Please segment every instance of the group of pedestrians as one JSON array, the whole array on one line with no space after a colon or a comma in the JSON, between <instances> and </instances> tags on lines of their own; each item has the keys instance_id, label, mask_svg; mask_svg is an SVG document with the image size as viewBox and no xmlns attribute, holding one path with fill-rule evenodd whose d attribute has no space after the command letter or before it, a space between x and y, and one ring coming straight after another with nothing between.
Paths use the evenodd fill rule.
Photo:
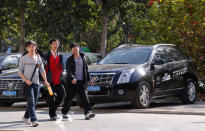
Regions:
<instances>
[{"instance_id":1,"label":"group of pedestrians","mask_svg":"<svg viewBox=\"0 0 205 131\"><path fill-rule=\"evenodd\" d=\"M67 84L63 86L61 80L62 74L64 70L63 55L59 54L58 50L60 43L58 39L51 39L49 42L50 47L50 51L44 54L37 51L38 49L37 43L31 40L26 42L26 48L27 52L21 57L18 70L19 75L27 85L28 91L28 95L26 96L27 102L27 107L25 113L23 117L23 121L27 124L31 125L35 127L39 126L35 112L37 103L38 103L38 98L40 89L39 82L39 77L42 77L46 86L51 88L55 95L48 95L49 109L49 113L50 119L54 121L59 119L56 113L57 109L61 104L64 101L63 107L61 111L61 117L66 120L71 120L70 116L68 115L71 105L73 99L78 93L84 106L84 112L86 121L95 117L95 115L92 110L87 94L87 88L88 84L93 85L93 83L90 78L88 70L88 66L85 59L85 55L80 52L80 48L79 44L75 43L71 44L70 48L72 52L72 56L67 59L66 66L66 74L67 72L66 78ZM44 58L45 63L44 61L40 58Z\"/></svg>"}]
</instances>

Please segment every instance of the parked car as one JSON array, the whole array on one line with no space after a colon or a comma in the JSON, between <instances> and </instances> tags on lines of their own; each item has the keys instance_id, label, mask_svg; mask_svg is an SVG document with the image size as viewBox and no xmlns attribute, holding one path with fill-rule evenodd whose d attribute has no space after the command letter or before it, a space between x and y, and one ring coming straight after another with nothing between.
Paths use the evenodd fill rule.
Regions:
<instances>
[{"instance_id":1,"label":"parked car","mask_svg":"<svg viewBox=\"0 0 205 131\"><path fill-rule=\"evenodd\" d=\"M105 57L96 65L91 65L89 69L92 81L94 82L94 86L88 86L88 93L89 99L92 105L99 103L115 102L130 101L134 108L148 108L151 102L157 99L172 96L181 98L181 101L184 103L191 104L195 102L196 98L196 91L198 86L197 69L195 65L191 59L182 51L173 44L142 45L129 45L125 44L118 47L111 52ZM77 98L77 102L82 106L79 100Z\"/></svg>"},{"instance_id":2,"label":"parked car","mask_svg":"<svg viewBox=\"0 0 205 131\"><path fill-rule=\"evenodd\" d=\"M0 75L1 73L5 73L9 70L10 72L12 69L16 69L18 66L21 55L22 54L7 53L0 53Z\"/></svg>"},{"instance_id":3,"label":"parked car","mask_svg":"<svg viewBox=\"0 0 205 131\"><path fill-rule=\"evenodd\" d=\"M10 106L14 104L12 103L18 102L25 101L22 90L22 86L23 80L19 77L17 68L18 66L18 64L17 63L16 69L12 70L13 71L9 70L7 72L0 74L0 106ZM39 96L41 101L45 101L47 96L47 92L45 87L44 86L42 80L40 86L41 87L40 92L40 96ZM98 60L91 60L90 57L94 57L89 55L97 55L99 54L91 53L85 53L86 55L86 59L91 62L89 63L92 64L92 62L96 62ZM66 61L69 56L71 56L71 53L60 53L63 54L63 61L64 65L66 65ZM66 71L64 70L62 79L63 83L64 87L66 83L65 76L66 78ZM98 58L97 56L96 58ZM9 67L8 69L10 69Z\"/></svg>"}]
</instances>

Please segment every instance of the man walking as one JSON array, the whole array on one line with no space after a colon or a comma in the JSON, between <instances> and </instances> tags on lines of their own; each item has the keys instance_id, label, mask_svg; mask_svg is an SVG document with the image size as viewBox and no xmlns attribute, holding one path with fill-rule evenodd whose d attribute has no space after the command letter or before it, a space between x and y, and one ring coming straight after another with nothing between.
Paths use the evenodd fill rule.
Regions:
<instances>
[{"instance_id":1,"label":"man walking","mask_svg":"<svg viewBox=\"0 0 205 131\"><path fill-rule=\"evenodd\" d=\"M43 78L46 85L49 86L49 84L47 81L46 74L45 72L43 63L41 59L36 53L37 48L37 44L33 41L29 40L31 41L26 42L26 48L28 52L28 54L24 55L20 60L18 71L19 75L28 86L27 88L26 86L28 92L27 93L27 107L23 120L26 124L30 124L29 121L29 117L31 120L33 128L34 127L40 126L39 125L37 121L36 112L35 114L36 106L38 101L38 97L40 89L39 84L39 70ZM35 69L35 68L37 65L38 63L39 67ZM33 71L34 73L34 74L32 78ZM32 80L29 79L33 78L32 79ZM34 71L35 70L35 73Z\"/></svg>"},{"instance_id":2,"label":"man walking","mask_svg":"<svg viewBox=\"0 0 205 131\"><path fill-rule=\"evenodd\" d=\"M79 52L79 44L75 43L76 44L71 44L70 48L72 51L72 56L68 58L66 65L67 76L67 80L68 84L66 91L66 96L63 109L62 110L62 117L65 119L70 119L70 117L66 114L69 112L72 101L76 94L79 94L81 100L84 106L84 109L85 119L88 120L95 117L95 115L92 111L88 98L87 93L87 85L89 81L91 86L94 83L90 80L90 76L88 70L88 66L85 59L85 55L84 54Z\"/></svg>"},{"instance_id":3,"label":"man walking","mask_svg":"<svg viewBox=\"0 0 205 131\"><path fill-rule=\"evenodd\" d=\"M49 109L49 113L50 119L54 121L57 120L57 116L56 111L59 106L62 102L65 94L64 89L62 85L61 78L63 70L63 56L58 54L58 52L59 44L60 44L58 39L51 39L49 42L51 49L45 56L47 60L46 70L48 82L50 83L52 90L55 95L49 96L51 95L48 95Z\"/></svg>"}]
</instances>

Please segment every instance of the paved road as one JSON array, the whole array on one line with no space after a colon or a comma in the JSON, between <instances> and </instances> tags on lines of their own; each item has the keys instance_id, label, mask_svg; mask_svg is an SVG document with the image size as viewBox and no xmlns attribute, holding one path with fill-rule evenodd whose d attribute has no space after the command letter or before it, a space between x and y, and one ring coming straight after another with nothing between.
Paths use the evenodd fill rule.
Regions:
<instances>
[{"instance_id":1,"label":"paved road","mask_svg":"<svg viewBox=\"0 0 205 131\"><path fill-rule=\"evenodd\" d=\"M205 127L205 116L191 115L181 115L155 114L151 114L117 113L97 113L97 117L93 120L88 121L84 120L82 113L74 112L71 116L73 120L72 122L68 121L49 121L47 111L40 110L37 113L39 119L40 127L34 128L24 124L20 119L23 115L23 111L11 111L1 112L0 126L0 130L35 130L54 131L58 130L65 131L77 131L81 130L86 131L123 131L127 130L132 131L185 131L183 130L190 131L204 131Z\"/></svg>"},{"instance_id":2,"label":"paved road","mask_svg":"<svg viewBox=\"0 0 205 131\"><path fill-rule=\"evenodd\" d=\"M123 131L127 130L132 131L182 131L186 130L187 131L205 131L205 115L188 115L190 114L183 115L179 112L178 113L163 114L163 111L174 111L174 110L178 111L188 110L189 112L193 111L202 111L205 107L205 103L200 103L193 105L182 105L177 102L172 102L168 103L152 104L151 109L144 110L132 109L129 103L105 104L95 106L94 109L97 115L95 119L90 121L84 120L84 117L80 108L75 106L71 108L71 116L74 120L72 122L68 121L62 121L60 120L55 122L53 121L49 121L48 110L44 103L39 103L38 108L37 115L39 119L40 127L34 128L24 124L21 120L22 115L23 117L25 107L25 103L18 103L13 106L9 108L0 108L0 130L42 130L46 131L47 130L51 131L60 130L64 131L66 130L73 131L77 131L81 130L86 131ZM60 109L57 113L60 114ZM152 114L146 114L150 112ZM162 114L159 112L162 111ZM144 111L143 113L140 111Z\"/></svg>"}]
</instances>

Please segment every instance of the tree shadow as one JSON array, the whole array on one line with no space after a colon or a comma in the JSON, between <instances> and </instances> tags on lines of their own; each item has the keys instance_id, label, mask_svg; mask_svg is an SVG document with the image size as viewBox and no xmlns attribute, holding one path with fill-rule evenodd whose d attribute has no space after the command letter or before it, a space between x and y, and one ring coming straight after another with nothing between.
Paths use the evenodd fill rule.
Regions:
<instances>
[{"instance_id":1,"label":"tree shadow","mask_svg":"<svg viewBox=\"0 0 205 131\"><path fill-rule=\"evenodd\" d=\"M24 125L26 124L22 121L11 121L9 122L0 122L0 130L1 129L5 128L9 128L19 126L23 127L21 126L25 127L29 125ZM5 126L1 126L2 125L7 125Z\"/></svg>"}]
</instances>

